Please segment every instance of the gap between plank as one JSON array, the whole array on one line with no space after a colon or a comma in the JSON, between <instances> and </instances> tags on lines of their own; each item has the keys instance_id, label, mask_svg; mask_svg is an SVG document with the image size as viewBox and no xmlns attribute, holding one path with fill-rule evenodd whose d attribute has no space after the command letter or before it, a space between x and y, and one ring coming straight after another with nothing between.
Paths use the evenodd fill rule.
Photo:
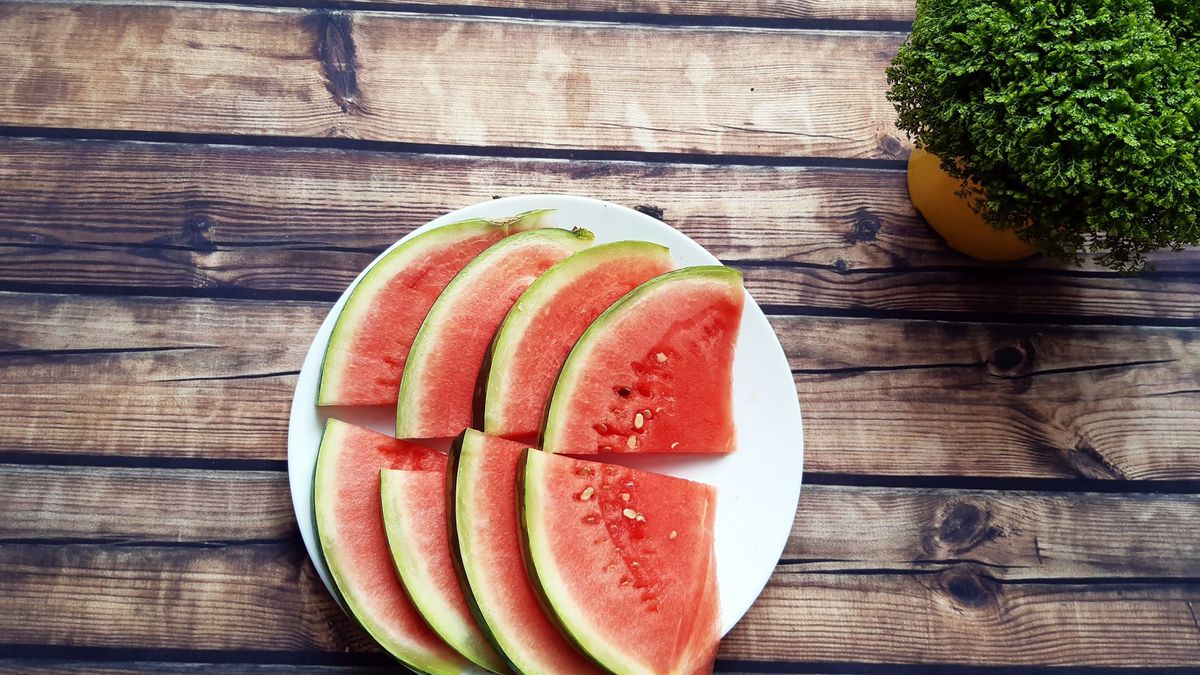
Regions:
<instances>
[{"instance_id":1,"label":"gap between plank","mask_svg":"<svg viewBox=\"0 0 1200 675\"><path fill-rule=\"evenodd\" d=\"M1001 477L892 475L843 474L819 472L805 472L802 479L805 485L856 487L931 488L984 491L1131 494L1200 494L1200 480L1149 480ZM70 466L87 467L175 469L211 471L270 471L287 472L288 460L172 457L51 453L28 453L11 451L0 451L0 465L39 466Z\"/></svg>"},{"instance_id":2,"label":"gap between plank","mask_svg":"<svg viewBox=\"0 0 1200 675\"><path fill-rule=\"evenodd\" d=\"M0 646L0 665L6 661L17 667L49 666L92 663L109 664L126 663L172 665L190 664L284 666L338 666L395 670L397 663L382 653L348 653L259 650L196 650L161 648L151 649L119 647L87 647L48 645L13 644ZM1140 673L1195 673L1196 669L1188 667L1158 667L1154 668L1067 666L993 666L942 664L756 661L718 658L715 664L716 672L759 673L804 673L880 675L1023 675L1037 673L1057 675L1126 675Z\"/></svg>"},{"instance_id":3,"label":"gap between plank","mask_svg":"<svg viewBox=\"0 0 1200 675\"><path fill-rule=\"evenodd\" d=\"M686 14L619 11L551 9L444 4L396 3L375 1L305 0L227 0L234 6L333 10L434 15L469 18L477 17L484 18L517 19L563 23L592 23L679 28L752 28L778 30L909 33L912 28L912 20L892 19L848 19ZM188 4L207 5L204 1L186 0Z\"/></svg>"},{"instance_id":4,"label":"gap between plank","mask_svg":"<svg viewBox=\"0 0 1200 675\"><path fill-rule=\"evenodd\" d=\"M1134 317L1114 315L1072 316L1048 314L1014 313L967 311L933 311L878 309L866 307L825 307L760 303L759 307L768 316L872 319L1022 325L1163 327L1172 328L1200 328L1200 319L1181 319L1157 317ZM129 286L94 284L67 284L12 282L0 282L0 292L60 295L127 297L159 297L246 300L273 302L321 302L334 303L342 294L337 291L262 289L231 287L210 287L204 288Z\"/></svg>"},{"instance_id":5,"label":"gap between plank","mask_svg":"<svg viewBox=\"0 0 1200 675\"><path fill-rule=\"evenodd\" d=\"M0 137L27 140L51 139L139 141L143 142L218 145L240 147L270 147L353 150L409 154L524 159L547 159L633 162L647 164L718 165L778 167L817 167L905 171L908 161L901 159L847 158L815 156L797 156L793 157L737 154L709 154L623 150L568 149L514 146L479 146L322 137L224 134L156 131L87 129L58 127L0 126Z\"/></svg>"}]
</instances>

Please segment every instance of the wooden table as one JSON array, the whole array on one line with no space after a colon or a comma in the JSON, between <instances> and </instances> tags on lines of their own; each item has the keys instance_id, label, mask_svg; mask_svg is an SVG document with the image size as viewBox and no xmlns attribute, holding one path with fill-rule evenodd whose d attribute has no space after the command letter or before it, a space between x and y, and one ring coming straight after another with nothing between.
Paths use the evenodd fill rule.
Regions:
<instances>
[{"instance_id":1,"label":"wooden table","mask_svg":"<svg viewBox=\"0 0 1200 675\"><path fill-rule=\"evenodd\" d=\"M1071 673L1098 673L1115 666L1200 667L1200 251L1156 256L1157 271L1134 277L1035 259L1004 267L980 264L952 253L924 226L907 201L903 168L909 145L895 129L882 73L912 19L912 0L577 0L568 10L549 0L464 0L464 5L254 0L232 5L197 2L0 3L0 512L0 670L7 672L376 672L389 663L332 603L307 560L292 513L284 462L288 407L303 353L331 303L368 260L410 229L443 212L499 195L554 191L599 197L653 212L744 272L749 290L767 310L790 359L805 417L807 474L794 529L776 574L753 609L723 642L718 669L731 672L978 673L1066 665Z\"/></svg>"}]
</instances>

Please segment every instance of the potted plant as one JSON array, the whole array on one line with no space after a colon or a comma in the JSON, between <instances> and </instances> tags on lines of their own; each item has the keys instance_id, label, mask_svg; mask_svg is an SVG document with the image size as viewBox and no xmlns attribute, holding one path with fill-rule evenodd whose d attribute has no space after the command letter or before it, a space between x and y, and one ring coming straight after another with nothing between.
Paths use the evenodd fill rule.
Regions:
<instances>
[{"instance_id":1,"label":"potted plant","mask_svg":"<svg viewBox=\"0 0 1200 675\"><path fill-rule=\"evenodd\" d=\"M1054 258L1079 263L1083 253L1099 253L1099 263L1126 272L1143 268L1147 252L1200 244L1200 4L1200 0L918 0L914 28L888 70L889 98L898 109L898 127L908 133L917 149L910 163L910 182L917 205L953 244L971 219L938 212L955 202L977 214L983 240L966 234L967 247L987 251L988 230L1031 248L1009 250L1009 258L1035 249Z\"/></svg>"}]
</instances>

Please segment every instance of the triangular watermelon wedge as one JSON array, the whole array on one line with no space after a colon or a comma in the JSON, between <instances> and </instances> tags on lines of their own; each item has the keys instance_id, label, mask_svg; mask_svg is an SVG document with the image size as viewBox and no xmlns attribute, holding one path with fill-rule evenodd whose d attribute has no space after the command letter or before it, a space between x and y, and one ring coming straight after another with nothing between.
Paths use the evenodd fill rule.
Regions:
<instances>
[{"instance_id":1,"label":"triangular watermelon wedge","mask_svg":"<svg viewBox=\"0 0 1200 675\"><path fill-rule=\"evenodd\" d=\"M521 233L506 238L481 253L450 282L431 308L415 338L404 369L397 405L397 436L404 438L453 438L472 424L476 386L489 347L500 324L517 299L536 278L556 263L591 244L593 237L590 231L544 228Z\"/></svg>"},{"instance_id":2,"label":"triangular watermelon wedge","mask_svg":"<svg viewBox=\"0 0 1200 675\"><path fill-rule=\"evenodd\" d=\"M589 324L613 303L642 283L671 270L673 266L668 248L642 241L620 241L590 248L575 254L550 268L523 293L509 312L497 333L493 346L484 400L483 427L487 433L534 444L541 429L550 395L566 357Z\"/></svg>"},{"instance_id":3,"label":"triangular watermelon wedge","mask_svg":"<svg viewBox=\"0 0 1200 675\"><path fill-rule=\"evenodd\" d=\"M565 362L550 400L541 446L546 452L573 454L608 452L657 453L725 453L734 450L735 440L732 400L734 350L738 335L745 296L739 271L723 266L703 266L680 269L655 278L634 289L598 317L581 336Z\"/></svg>"},{"instance_id":4,"label":"triangular watermelon wedge","mask_svg":"<svg viewBox=\"0 0 1200 675\"><path fill-rule=\"evenodd\" d=\"M569 673L573 675L599 674L604 672L573 646L545 612L527 573L520 541L517 501L517 477L525 448L522 444L467 429L450 450L450 524L451 546L466 598L478 624L516 673Z\"/></svg>"},{"instance_id":5,"label":"triangular watermelon wedge","mask_svg":"<svg viewBox=\"0 0 1200 675\"><path fill-rule=\"evenodd\" d=\"M402 372L413 341L429 309L453 277L482 251L511 234L550 225L552 211L540 210L497 221L475 219L441 226L411 238L395 248L371 268L350 294L337 319L325 352L318 394L318 406L395 404Z\"/></svg>"},{"instance_id":6,"label":"triangular watermelon wedge","mask_svg":"<svg viewBox=\"0 0 1200 675\"><path fill-rule=\"evenodd\" d=\"M393 568L381 512L379 477L381 468L399 468L430 472L439 479L445 474L446 458L445 454L333 419L328 420L316 463L313 499L318 540L335 585L349 612L386 651L407 666L426 673L459 673L471 664L453 650L426 624L405 593Z\"/></svg>"},{"instance_id":7,"label":"triangular watermelon wedge","mask_svg":"<svg viewBox=\"0 0 1200 675\"><path fill-rule=\"evenodd\" d=\"M380 483L383 517L392 560L404 589L424 619L444 641L469 660L493 672L508 673L507 665L492 647L472 616L457 577L449 542L447 507L446 469L444 464L438 471L383 470L380 475Z\"/></svg>"},{"instance_id":8,"label":"triangular watermelon wedge","mask_svg":"<svg viewBox=\"0 0 1200 675\"><path fill-rule=\"evenodd\" d=\"M719 606L712 538L717 495L711 486L639 470L527 450L518 474L523 544L531 577L546 604L572 641L594 660L613 673L686 674L711 671L719 639Z\"/></svg>"}]
</instances>

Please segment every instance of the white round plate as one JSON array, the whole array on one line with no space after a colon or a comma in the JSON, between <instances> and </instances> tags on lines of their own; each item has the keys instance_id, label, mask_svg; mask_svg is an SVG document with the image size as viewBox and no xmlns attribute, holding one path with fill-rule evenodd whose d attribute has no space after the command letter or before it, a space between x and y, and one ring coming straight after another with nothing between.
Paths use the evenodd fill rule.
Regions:
<instances>
[{"instance_id":1,"label":"white round plate","mask_svg":"<svg viewBox=\"0 0 1200 675\"><path fill-rule=\"evenodd\" d=\"M801 488L803 453L801 413L790 368L776 335L758 305L747 295L734 364L734 406L738 449L726 456L640 456L620 454L597 458L713 484L718 490L715 536L723 634L729 631L751 606L772 574L791 530ZM335 319L365 269L335 304L315 336L300 373L291 410L288 441L288 470L295 512L306 547L326 587L333 588L313 529L312 484L316 457L325 419L332 416L394 435L393 408L317 408L315 404L322 359ZM527 195L488 201L455 211L429 222L400 241L441 225L472 218L500 218L535 209L556 208L556 223L562 227L584 227L594 232L596 244L622 240L645 240L668 246L678 267L717 264L718 260L695 242L667 224L629 208L592 199L560 195Z\"/></svg>"}]
</instances>

